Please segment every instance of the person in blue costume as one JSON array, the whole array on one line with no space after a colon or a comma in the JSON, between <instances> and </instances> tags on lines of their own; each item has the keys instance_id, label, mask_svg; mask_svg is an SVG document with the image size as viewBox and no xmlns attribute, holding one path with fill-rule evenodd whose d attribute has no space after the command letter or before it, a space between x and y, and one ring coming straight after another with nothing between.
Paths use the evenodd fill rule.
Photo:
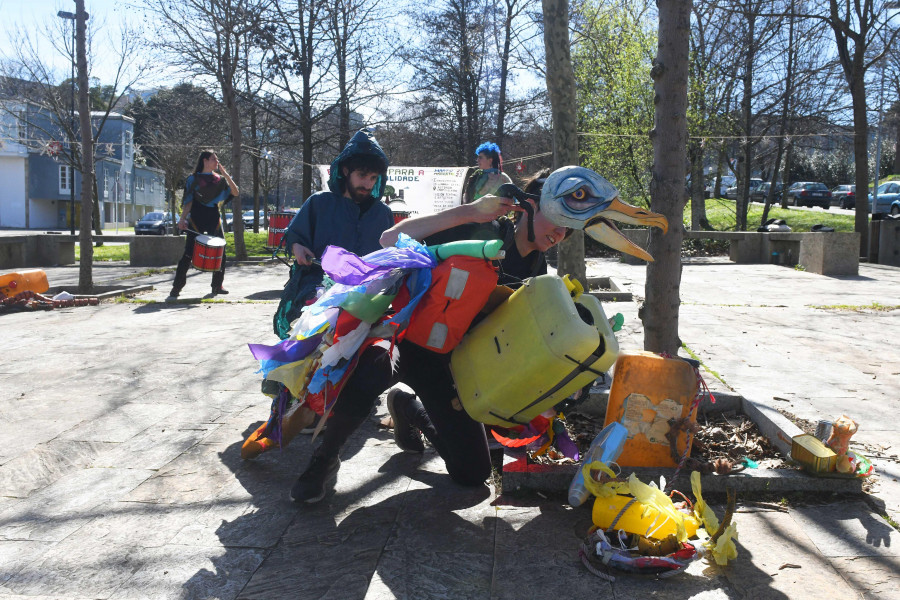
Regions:
<instances>
[{"instance_id":1,"label":"person in blue costume","mask_svg":"<svg viewBox=\"0 0 900 600\"><path fill-rule=\"evenodd\" d=\"M372 133L365 128L355 134L331 164L327 191L316 192L309 197L292 220L285 233L285 246L292 254L298 266L293 269L291 279L282 298L282 305L287 301L290 305L286 310L279 309L275 316L274 325L275 333L283 339L287 337L290 323L298 317L304 304L314 296L316 288L321 285L324 275L321 267L313 263L313 259L320 258L329 245L339 246L361 256L381 248L379 241L381 234L394 225L391 209L381 201L387 180L388 159Z\"/></svg>"},{"instance_id":2,"label":"person in blue costume","mask_svg":"<svg viewBox=\"0 0 900 600\"><path fill-rule=\"evenodd\" d=\"M466 183L463 195L465 205L486 195L494 193L503 183L512 183L511 179L502 170L502 158L500 148L496 143L484 142L476 148L476 162L478 167L468 179Z\"/></svg>"},{"instance_id":3,"label":"person in blue costume","mask_svg":"<svg viewBox=\"0 0 900 600\"><path fill-rule=\"evenodd\" d=\"M232 196L238 197L239 189L218 159L216 153L211 150L204 150L199 155L194 173L187 178L182 203L182 214L177 225L180 231L191 230L187 232L184 253L178 263L172 289L167 301L172 302L177 299L186 282L187 271L191 263L195 241L198 233L224 238L219 207ZM229 293L223 287L225 264L225 259L223 255L221 268L212 275L212 295Z\"/></svg>"},{"instance_id":4,"label":"person in blue costume","mask_svg":"<svg viewBox=\"0 0 900 600\"><path fill-rule=\"evenodd\" d=\"M395 440L402 450L413 453L424 452L423 433L442 458L452 479L460 485L479 486L490 476L491 465L485 426L469 417L455 401L456 395L449 369L449 354L439 354L402 339L392 350L390 343L377 343L361 353L356 368L342 389L322 436L323 442L314 452L310 462L291 490L291 499L300 503L319 503L334 487L340 465L340 452L348 438L364 421L381 393L400 381L412 388L420 398L396 388L388 394L388 408L393 419ZM536 262L545 268L545 262L534 260L566 237L568 229L553 224L537 209L534 221L534 240L529 240L525 217L517 221L498 218L513 211L522 211L511 199L488 195L470 204L461 205L436 214L405 220L385 232L381 239L383 247L393 246L401 232L430 244L465 239L507 239L506 257L499 262L500 272L513 284L533 275ZM539 192L539 182L527 188Z\"/></svg>"}]
</instances>

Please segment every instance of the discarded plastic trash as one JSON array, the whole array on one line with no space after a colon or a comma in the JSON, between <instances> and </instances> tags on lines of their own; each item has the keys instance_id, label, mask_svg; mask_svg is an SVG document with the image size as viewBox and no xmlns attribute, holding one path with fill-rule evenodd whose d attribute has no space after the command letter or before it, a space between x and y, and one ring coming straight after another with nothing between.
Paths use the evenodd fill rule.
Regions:
<instances>
[{"instance_id":1,"label":"discarded plastic trash","mask_svg":"<svg viewBox=\"0 0 900 600\"><path fill-rule=\"evenodd\" d=\"M817 435L804 434L796 436L792 439L791 457L812 474L839 474L847 476L868 477L874 472L874 467L870 460L862 454L849 450L849 440L858 429L858 424L845 414L831 422L827 421L818 421ZM830 430L827 442L823 442L820 438Z\"/></svg>"},{"instance_id":2,"label":"discarded plastic trash","mask_svg":"<svg viewBox=\"0 0 900 600\"><path fill-rule=\"evenodd\" d=\"M616 495L609 497L596 499L592 511L592 520L594 524L602 529L619 529L653 539L661 540L677 533L677 523L669 516L662 513L655 507L642 504L630 496ZM688 537L695 536L700 524L692 515L683 514L684 529Z\"/></svg>"},{"instance_id":3,"label":"discarded plastic trash","mask_svg":"<svg viewBox=\"0 0 900 600\"><path fill-rule=\"evenodd\" d=\"M792 437L792 442L791 457L798 462L807 470L813 473L826 473L834 471L837 457L833 450L829 448L820 440L814 436L809 434L803 434Z\"/></svg>"},{"instance_id":4,"label":"discarded plastic trash","mask_svg":"<svg viewBox=\"0 0 900 600\"><path fill-rule=\"evenodd\" d=\"M42 270L38 269L29 269L0 275L0 297L13 297L27 291L42 293L49 289L46 273Z\"/></svg>"},{"instance_id":5,"label":"discarded plastic trash","mask_svg":"<svg viewBox=\"0 0 900 600\"><path fill-rule=\"evenodd\" d=\"M587 465L595 461L600 461L607 465L614 463L621 453L627 436L627 431L621 423L610 423L594 439L584 457L582 464ZM583 468L578 468L569 488L568 497L570 505L574 507L582 505L589 497L590 493L585 484Z\"/></svg>"},{"instance_id":6,"label":"discarded plastic trash","mask_svg":"<svg viewBox=\"0 0 900 600\"><path fill-rule=\"evenodd\" d=\"M850 438L858 431L858 424L846 415L842 415L833 421L831 434L826 444L834 451L837 456L835 468L839 473L848 474L852 473L859 477L867 477L874 471L874 467L866 457L849 449Z\"/></svg>"},{"instance_id":7,"label":"discarded plastic trash","mask_svg":"<svg viewBox=\"0 0 900 600\"><path fill-rule=\"evenodd\" d=\"M649 352L620 355L616 363L605 420L606 425L616 421L623 424L628 431L628 438L617 462L622 466L653 467L678 467L677 463L673 460L669 441L666 435L670 430L670 419L696 418L696 413L691 414L691 408L698 391L699 379L692 365L680 358L668 358ZM677 452L690 452L690 439L684 430L677 435Z\"/></svg>"},{"instance_id":8,"label":"discarded plastic trash","mask_svg":"<svg viewBox=\"0 0 900 600\"><path fill-rule=\"evenodd\" d=\"M620 313L616 313L613 317L609 318L609 322L613 332L617 332L620 331L624 323L624 316Z\"/></svg>"},{"instance_id":9,"label":"discarded plastic trash","mask_svg":"<svg viewBox=\"0 0 900 600\"><path fill-rule=\"evenodd\" d=\"M52 297L53 300L74 300L75 296L66 291L61 291Z\"/></svg>"}]
</instances>

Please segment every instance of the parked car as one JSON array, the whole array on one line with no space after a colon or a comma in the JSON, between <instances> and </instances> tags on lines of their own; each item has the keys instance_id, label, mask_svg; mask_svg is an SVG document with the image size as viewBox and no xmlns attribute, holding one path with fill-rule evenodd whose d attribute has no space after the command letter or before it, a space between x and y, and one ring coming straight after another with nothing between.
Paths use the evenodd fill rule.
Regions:
<instances>
[{"instance_id":1,"label":"parked car","mask_svg":"<svg viewBox=\"0 0 900 600\"><path fill-rule=\"evenodd\" d=\"M225 218L223 222L223 227L225 232L229 232L233 231L233 213L225 213Z\"/></svg>"},{"instance_id":2,"label":"parked car","mask_svg":"<svg viewBox=\"0 0 900 600\"><path fill-rule=\"evenodd\" d=\"M728 188L725 193L724 197L733 200L737 199L738 189L736 182L733 186ZM750 183L750 187L751 201L754 190L764 183L762 179L756 178L751 178Z\"/></svg>"},{"instance_id":3,"label":"parked car","mask_svg":"<svg viewBox=\"0 0 900 600\"><path fill-rule=\"evenodd\" d=\"M726 190L736 184L736 177L729 175L723 175L721 179L720 187L717 193L714 191L715 183L715 177L709 178L706 183L705 193L707 198L716 197L725 197Z\"/></svg>"},{"instance_id":4,"label":"parked car","mask_svg":"<svg viewBox=\"0 0 900 600\"><path fill-rule=\"evenodd\" d=\"M836 205L843 209L852 209L855 205L855 185L851 185L839 185L832 189L832 198L836 203Z\"/></svg>"},{"instance_id":5,"label":"parked car","mask_svg":"<svg viewBox=\"0 0 900 600\"><path fill-rule=\"evenodd\" d=\"M831 204L831 193L825 184L817 182L795 182L788 188L786 192L788 203L792 203L795 206L820 206L827 211Z\"/></svg>"},{"instance_id":6,"label":"parked car","mask_svg":"<svg viewBox=\"0 0 900 600\"><path fill-rule=\"evenodd\" d=\"M245 229L253 228L254 214L254 210L244 211L242 217ZM265 228L265 215L260 211L259 218L260 228Z\"/></svg>"},{"instance_id":7,"label":"parked car","mask_svg":"<svg viewBox=\"0 0 900 600\"><path fill-rule=\"evenodd\" d=\"M888 182L878 186L878 200L874 213L889 213L893 215L900 215L900 183L894 182ZM869 194L869 209L872 213L873 194Z\"/></svg>"},{"instance_id":8,"label":"parked car","mask_svg":"<svg viewBox=\"0 0 900 600\"><path fill-rule=\"evenodd\" d=\"M757 202L765 202L768 195L771 185L768 181L763 183L752 189L750 193L750 200ZM775 191L773 198L773 202L780 202L781 200L783 184L777 181Z\"/></svg>"},{"instance_id":9,"label":"parked car","mask_svg":"<svg viewBox=\"0 0 900 600\"><path fill-rule=\"evenodd\" d=\"M172 217L170 212L151 212L146 214L134 225L135 235L164 235L172 230Z\"/></svg>"}]
</instances>

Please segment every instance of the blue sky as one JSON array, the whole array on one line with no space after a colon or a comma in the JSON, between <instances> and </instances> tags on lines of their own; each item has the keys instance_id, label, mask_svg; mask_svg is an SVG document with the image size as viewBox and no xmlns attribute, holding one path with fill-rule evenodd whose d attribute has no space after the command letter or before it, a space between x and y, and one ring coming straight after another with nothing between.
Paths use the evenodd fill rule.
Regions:
<instances>
[{"instance_id":1,"label":"blue sky","mask_svg":"<svg viewBox=\"0 0 900 600\"><path fill-rule=\"evenodd\" d=\"M10 56L14 51L10 39L18 32L27 32L32 35L41 32L47 25L64 21L57 16L58 11L74 12L75 4L73 0L0 0L0 57ZM128 0L85 0L86 9L95 25L100 25L115 35L119 32L123 20L136 16L139 20L144 15L137 15L130 6ZM65 71L70 67L69 57L58 52L44 40L40 40L41 57L55 68ZM106 83L112 78L114 66L111 61L103 61L104 53L95 50L95 59L91 75ZM106 42L107 36L102 32L94 38L96 44ZM68 32L71 21L66 21L65 26Z\"/></svg>"}]
</instances>

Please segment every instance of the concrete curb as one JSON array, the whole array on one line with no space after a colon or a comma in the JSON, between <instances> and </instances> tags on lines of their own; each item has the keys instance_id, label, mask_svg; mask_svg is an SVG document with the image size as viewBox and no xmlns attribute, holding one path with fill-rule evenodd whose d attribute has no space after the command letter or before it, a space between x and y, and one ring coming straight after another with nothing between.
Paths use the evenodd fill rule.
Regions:
<instances>
[{"instance_id":1,"label":"concrete curb","mask_svg":"<svg viewBox=\"0 0 900 600\"><path fill-rule=\"evenodd\" d=\"M727 476L707 475L702 476L703 490L712 493L724 493L726 486L731 486L739 493L832 492L854 494L862 494L862 478L816 477L801 471L792 469L747 469L741 473ZM712 403L708 394L701 400L700 413L740 410L758 426L760 431L785 457L790 455L792 437L803 433L798 427L771 407L738 394L726 392L713 392L717 402ZM579 465L527 465L524 452L507 452L504 457L502 484L504 493L525 490L553 493L565 493ZM605 417L608 390L590 395L589 399L578 406L578 412L595 417ZM622 474L626 476L633 472L644 482L659 481L661 475L669 481L675 473L675 468L622 468ZM687 494L691 492L688 473L681 473L672 487Z\"/></svg>"},{"instance_id":2,"label":"concrete curb","mask_svg":"<svg viewBox=\"0 0 900 600\"><path fill-rule=\"evenodd\" d=\"M77 298L96 297L101 300L109 299L123 295L133 295L142 292L154 290L154 285L147 284L124 288L118 286L100 285L94 285L95 294L73 294ZM44 295L51 296L63 291L69 291L72 286L55 286L50 288Z\"/></svg>"},{"instance_id":3,"label":"concrete curb","mask_svg":"<svg viewBox=\"0 0 900 600\"><path fill-rule=\"evenodd\" d=\"M851 494L862 494L862 480L858 478L815 477L801 471L792 469L748 469L741 473L726 476L706 475L701 476L703 492L724 493L729 485L738 493L832 492ZM502 483L503 493L527 491L551 493L566 493L579 465L572 464L560 465L543 465L527 464L525 454L507 452L504 456ZM644 483L659 482L661 475L669 483L676 469L666 468L627 468L622 468L622 475L626 477L633 473ZM672 487L686 494L691 494L690 473L679 473Z\"/></svg>"},{"instance_id":4,"label":"concrete curb","mask_svg":"<svg viewBox=\"0 0 900 600\"><path fill-rule=\"evenodd\" d=\"M633 293L623 290L609 277L588 277L587 282L588 289L587 292L599 300L605 302L631 302L633 299Z\"/></svg>"}]
</instances>

